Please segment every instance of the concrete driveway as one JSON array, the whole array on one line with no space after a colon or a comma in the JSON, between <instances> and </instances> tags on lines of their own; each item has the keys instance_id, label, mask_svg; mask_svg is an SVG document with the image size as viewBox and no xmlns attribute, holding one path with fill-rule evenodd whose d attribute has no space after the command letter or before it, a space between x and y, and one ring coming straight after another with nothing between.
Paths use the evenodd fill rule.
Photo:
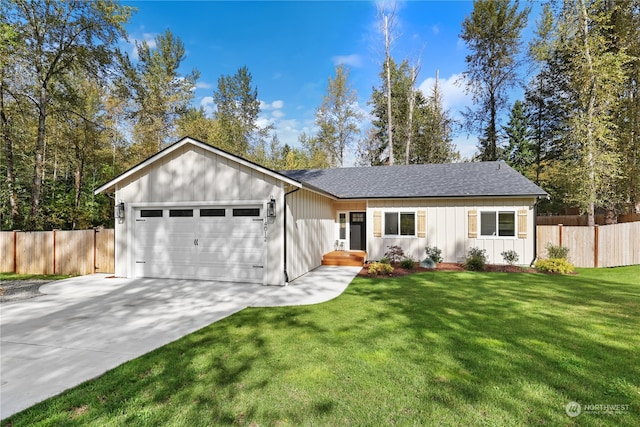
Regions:
<instances>
[{"instance_id":1,"label":"concrete driveway","mask_svg":"<svg viewBox=\"0 0 640 427\"><path fill-rule=\"evenodd\" d=\"M336 297L345 289L360 269L351 267L321 267L294 281L287 287L272 287L250 284L168 279L131 279L109 278L105 275L84 276L51 283L41 287L40 291L46 295L23 301L0 304L0 420L5 418L49 397L97 376L125 362L182 337L249 306L261 307L320 303Z\"/></svg>"}]
</instances>

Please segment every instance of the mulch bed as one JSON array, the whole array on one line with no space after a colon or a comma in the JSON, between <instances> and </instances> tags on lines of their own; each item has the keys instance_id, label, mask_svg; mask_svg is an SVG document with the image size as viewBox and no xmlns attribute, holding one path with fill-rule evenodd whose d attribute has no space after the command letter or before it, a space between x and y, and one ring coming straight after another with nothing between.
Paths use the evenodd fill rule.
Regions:
<instances>
[{"instance_id":1,"label":"mulch bed","mask_svg":"<svg viewBox=\"0 0 640 427\"><path fill-rule=\"evenodd\" d=\"M386 277L400 277L416 273L439 271L466 271L461 264L453 263L438 263L435 269L429 269L416 264L414 270L407 270L402 268L398 265L394 265L394 272ZM487 264L485 272L492 272L523 273L538 273L535 269L528 267L524 267L508 265L499 265ZM383 277L382 275L378 276L368 274L368 265L365 265L358 275L362 277Z\"/></svg>"}]
</instances>

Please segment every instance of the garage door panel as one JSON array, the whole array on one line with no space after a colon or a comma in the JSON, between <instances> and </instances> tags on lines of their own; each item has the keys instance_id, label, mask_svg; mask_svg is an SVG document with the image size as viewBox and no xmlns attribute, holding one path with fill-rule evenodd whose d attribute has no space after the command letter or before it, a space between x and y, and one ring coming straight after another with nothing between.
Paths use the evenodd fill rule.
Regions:
<instances>
[{"instance_id":1,"label":"garage door panel","mask_svg":"<svg viewBox=\"0 0 640 427\"><path fill-rule=\"evenodd\" d=\"M236 250L225 253L201 251L197 255L197 257L194 261L200 264L215 263L220 263L228 265L262 265L262 251L258 251L254 250L250 251L240 251Z\"/></svg>"},{"instance_id":2,"label":"garage door panel","mask_svg":"<svg viewBox=\"0 0 640 427\"><path fill-rule=\"evenodd\" d=\"M197 268L196 277L202 280L238 281L257 283L262 283L263 275L263 268L247 268L236 266L232 267L226 266L213 266L209 265ZM233 280L227 279L233 276Z\"/></svg>"},{"instance_id":3,"label":"garage door panel","mask_svg":"<svg viewBox=\"0 0 640 427\"><path fill-rule=\"evenodd\" d=\"M248 238L242 237L230 237L220 236L215 238L209 237L202 237L198 238L198 246L203 250L208 252L219 251L246 250L250 250L256 248L261 248L264 244L262 235L258 237L252 236Z\"/></svg>"},{"instance_id":4,"label":"garage door panel","mask_svg":"<svg viewBox=\"0 0 640 427\"><path fill-rule=\"evenodd\" d=\"M151 217L135 221L135 276L143 277L189 278L207 280L238 281L262 283L264 274L264 258L265 250L263 219L254 217L214 216L200 216L196 209L193 217L170 217L168 213L171 208L163 208L163 217ZM226 209L227 214L233 210Z\"/></svg>"}]
</instances>

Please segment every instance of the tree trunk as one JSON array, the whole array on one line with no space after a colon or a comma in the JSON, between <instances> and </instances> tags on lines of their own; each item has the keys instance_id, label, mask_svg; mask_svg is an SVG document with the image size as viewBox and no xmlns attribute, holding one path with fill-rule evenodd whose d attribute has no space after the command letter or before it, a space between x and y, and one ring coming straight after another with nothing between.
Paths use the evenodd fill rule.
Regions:
<instances>
[{"instance_id":1,"label":"tree trunk","mask_svg":"<svg viewBox=\"0 0 640 427\"><path fill-rule=\"evenodd\" d=\"M596 77L594 73L593 64L588 41L589 27L589 23L585 3L581 0L580 5L582 16L582 31L584 47L584 54L588 68L590 85L589 90L589 98L587 108L587 120L586 125L587 131L586 140L588 176L588 208L587 212L588 226L595 226L595 203L597 196L596 192L595 173L595 166L593 132L593 127L595 108L596 86Z\"/></svg>"},{"instance_id":2,"label":"tree trunk","mask_svg":"<svg viewBox=\"0 0 640 427\"><path fill-rule=\"evenodd\" d=\"M405 153L405 164L409 165L410 161L410 148L412 139L413 121L413 116L415 100L414 89L414 85L416 77L416 71L415 67L412 67L411 72L411 86L408 93L409 97L409 108L407 124L407 137Z\"/></svg>"},{"instance_id":3,"label":"tree trunk","mask_svg":"<svg viewBox=\"0 0 640 427\"><path fill-rule=\"evenodd\" d=\"M498 159L497 152L497 134L496 127L497 115L495 94L491 91L490 98L490 121L489 125L488 146L488 159L486 160L494 161Z\"/></svg>"},{"instance_id":4,"label":"tree trunk","mask_svg":"<svg viewBox=\"0 0 640 427\"><path fill-rule=\"evenodd\" d=\"M391 88L390 55L390 39L388 17L384 15L384 25L385 47L386 76L387 96L387 129L389 152L389 159L388 164L393 166L394 162L393 132L392 107L392 92Z\"/></svg>"},{"instance_id":5,"label":"tree trunk","mask_svg":"<svg viewBox=\"0 0 640 427\"><path fill-rule=\"evenodd\" d=\"M45 87L40 88L40 94L38 102L38 127L37 136L34 159L34 167L29 216L27 223L27 229L32 230L37 228L40 201L42 189L42 178L44 158L44 152L46 128L46 120L47 92Z\"/></svg>"},{"instance_id":6,"label":"tree trunk","mask_svg":"<svg viewBox=\"0 0 640 427\"><path fill-rule=\"evenodd\" d=\"M15 181L12 138L9 129L9 122L6 113L4 99L4 87L0 87L0 124L2 131L2 137L4 144L7 171L6 175L7 179L7 190L9 195L11 224L13 229L21 227L21 222L19 206L19 202L15 188ZM4 86L4 83L0 82L0 85Z\"/></svg>"}]
</instances>

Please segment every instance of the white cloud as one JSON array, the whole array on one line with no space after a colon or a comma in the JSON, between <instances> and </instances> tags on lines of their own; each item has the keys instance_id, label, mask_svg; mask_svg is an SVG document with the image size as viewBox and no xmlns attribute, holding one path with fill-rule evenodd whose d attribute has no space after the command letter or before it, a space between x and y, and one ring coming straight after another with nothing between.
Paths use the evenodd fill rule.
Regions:
<instances>
[{"instance_id":1,"label":"white cloud","mask_svg":"<svg viewBox=\"0 0 640 427\"><path fill-rule=\"evenodd\" d=\"M437 25L433 25L431 28L432 34L437 35L438 35L440 31L440 27Z\"/></svg>"},{"instance_id":2,"label":"white cloud","mask_svg":"<svg viewBox=\"0 0 640 427\"><path fill-rule=\"evenodd\" d=\"M270 103L266 103L265 101L260 100L260 109L264 111L268 111L272 110L281 109L284 107L284 101L282 100L276 100Z\"/></svg>"},{"instance_id":3,"label":"white cloud","mask_svg":"<svg viewBox=\"0 0 640 427\"><path fill-rule=\"evenodd\" d=\"M348 55L338 55L331 58L334 65L338 65L343 64L349 66L358 68L362 66L363 60L361 56L357 54L352 54Z\"/></svg>"},{"instance_id":4,"label":"white cloud","mask_svg":"<svg viewBox=\"0 0 640 427\"><path fill-rule=\"evenodd\" d=\"M204 110L207 116L211 117L213 115L216 110L216 108L213 97L209 96L207 96L202 98L199 104Z\"/></svg>"},{"instance_id":5,"label":"white cloud","mask_svg":"<svg viewBox=\"0 0 640 427\"><path fill-rule=\"evenodd\" d=\"M196 83L196 88L199 89L209 89L213 87L213 84L205 82L200 81Z\"/></svg>"},{"instance_id":6,"label":"white cloud","mask_svg":"<svg viewBox=\"0 0 640 427\"><path fill-rule=\"evenodd\" d=\"M275 110L271 113L272 117L273 117L277 119L284 117L286 114L280 110Z\"/></svg>"}]
</instances>

